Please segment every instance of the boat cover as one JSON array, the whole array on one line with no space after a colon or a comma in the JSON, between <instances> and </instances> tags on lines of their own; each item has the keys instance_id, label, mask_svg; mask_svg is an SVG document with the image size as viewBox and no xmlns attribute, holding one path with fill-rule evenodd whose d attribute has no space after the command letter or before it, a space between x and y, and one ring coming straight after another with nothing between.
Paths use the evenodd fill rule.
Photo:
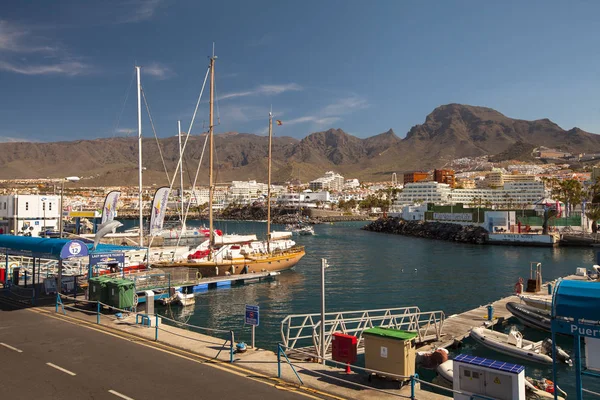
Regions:
<instances>
[{"instance_id":1,"label":"boat cover","mask_svg":"<svg viewBox=\"0 0 600 400\"><path fill-rule=\"evenodd\" d=\"M590 321L595 321L600 320L600 316L598 312L600 309L600 282L579 281L571 280L562 280L556 286L553 298L552 315L556 317L574 318L576 321L582 319Z\"/></svg>"}]
</instances>

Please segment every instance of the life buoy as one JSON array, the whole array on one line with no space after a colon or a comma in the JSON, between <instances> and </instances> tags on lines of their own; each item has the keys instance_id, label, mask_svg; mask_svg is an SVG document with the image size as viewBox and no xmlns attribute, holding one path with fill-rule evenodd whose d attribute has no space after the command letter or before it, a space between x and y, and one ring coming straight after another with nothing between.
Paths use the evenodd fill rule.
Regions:
<instances>
[{"instance_id":1,"label":"life buoy","mask_svg":"<svg viewBox=\"0 0 600 400\"><path fill-rule=\"evenodd\" d=\"M516 294L521 294L523 291L523 278L520 277L518 281L515 285L514 289Z\"/></svg>"}]
</instances>

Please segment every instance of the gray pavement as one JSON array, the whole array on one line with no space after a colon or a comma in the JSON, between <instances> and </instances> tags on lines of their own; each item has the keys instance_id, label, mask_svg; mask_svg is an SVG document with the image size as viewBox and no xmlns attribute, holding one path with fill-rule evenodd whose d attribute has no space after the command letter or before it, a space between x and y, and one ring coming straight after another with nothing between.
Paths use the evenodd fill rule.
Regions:
<instances>
[{"instance_id":1,"label":"gray pavement","mask_svg":"<svg viewBox=\"0 0 600 400\"><path fill-rule=\"evenodd\" d=\"M306 398L305 395L276 388L272 383L265 384L225 370L226 366L207 365L198 359L182 357L109 334L59 320L27 310L17 309L4 305L0 309L0 366L1 398L17 400L22 399L171 399L293 399Z\"/></svg>"}]
</instances>

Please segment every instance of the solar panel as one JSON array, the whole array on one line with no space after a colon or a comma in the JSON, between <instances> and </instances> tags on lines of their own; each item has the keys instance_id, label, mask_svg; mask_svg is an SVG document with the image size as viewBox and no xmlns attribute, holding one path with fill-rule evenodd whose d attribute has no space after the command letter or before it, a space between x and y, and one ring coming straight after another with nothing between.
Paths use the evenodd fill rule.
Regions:
<instances>
[{"instance_id":1,"label":"solar panel","mask_svg":"<svg viewBox=\"0 0 600 400\"><path fill-rule=\"evenodd\" d=\"M524 366L515 364L478 357L464 354L460 354L454 358L455 361L459 361L467 364L481 366L501 371L517 374L525 370Z\"/></svg>"}]
</instances>

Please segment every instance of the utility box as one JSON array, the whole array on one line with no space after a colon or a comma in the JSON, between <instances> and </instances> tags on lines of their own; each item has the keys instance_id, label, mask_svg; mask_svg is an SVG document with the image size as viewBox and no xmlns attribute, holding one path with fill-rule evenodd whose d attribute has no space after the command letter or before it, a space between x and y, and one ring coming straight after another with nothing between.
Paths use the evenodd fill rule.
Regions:
<instances>
[{"instance_id":1,"label":"utility box","mask_svg":"<svg viewBox=\"0 0 600 400\"><path fill-rule=\"evenodd\" d=\"M525 385L524 366L477 357L469 355L461 354L454 358L453 363L453 389L462 393L454 393L454 400L468 400L477 396L483 396L500 400L525 400L526 396L525 391Z\"/></svg>"},{"instance_id":2,"label":"utility box","mask_svg":"<svg viewBox=\"0 0 600 400\"><path fill-rule=\"evenodd\" d=\"M334 361L342 362L349 364L355 364L357 357L357 343L358 341L356 336L349 335L337 332L334 332L332 339L332 357Z\"/></svg>"},{"instance_id":3,"label":"utility box","mask_svg":"<svg viewBox=\"0 0 600 400\"><path fill-rule=\"evenodd\" d=\"M108 294L108 305L121 309L126 309L134 307L134 296L135 292L134 287L135 287L134 282L129 280L123 279L115 279L107 282Z\"/></svg>"},{"instance_id":4,"label":"utility box","mask_svg":"<svg viewBox=\"0 0 600 400\"><path fill-rule=\"evenodd\" d=\"M415 349L414 340L417 335L416 333L388 328L371 328L363 332L365 344L365 368L396 375L409 376L414 374L415 370Z\"/></svg>"}]
</instances>

